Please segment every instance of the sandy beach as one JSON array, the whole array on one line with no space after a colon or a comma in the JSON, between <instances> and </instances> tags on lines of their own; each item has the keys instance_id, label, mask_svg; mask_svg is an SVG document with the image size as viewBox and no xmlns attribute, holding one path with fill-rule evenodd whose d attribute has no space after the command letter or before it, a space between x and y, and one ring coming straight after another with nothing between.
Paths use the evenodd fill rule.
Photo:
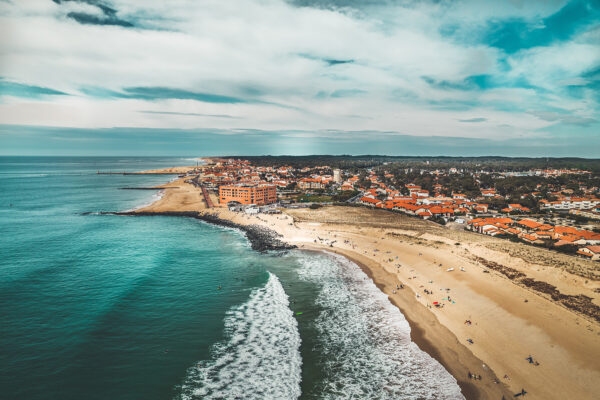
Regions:
<instances>
[{"instance_id":1,"label":"sandy beach","mask_svg":"<svg viewBox=\"0 0 600 400\"><path fill-rule=\"evenodd\" d=\"M271 229L282 235L282 240L305 249L330 251L343 255L357 263L402 312L410 323L413 341L439 361L457 379L467 399L493 399L510 398L524 387L528 399L595 399L600 390L600 326L597 313L600 264L551 252L546 250L440 226L430 222L386 211L352 207L326 207L316 210L305 209L283 210L283 214L251 216L221 208L207 209L199 188L179 179L162 186L165 192L162 198L137 212L195 211L214 214L240 225L257 224ZM468 373L481 375L481 380L469 379ZM549 285L555 287L554 291L543 292ZM534 363L525 360L531 355Z\"/></svg>"}]
</instances>

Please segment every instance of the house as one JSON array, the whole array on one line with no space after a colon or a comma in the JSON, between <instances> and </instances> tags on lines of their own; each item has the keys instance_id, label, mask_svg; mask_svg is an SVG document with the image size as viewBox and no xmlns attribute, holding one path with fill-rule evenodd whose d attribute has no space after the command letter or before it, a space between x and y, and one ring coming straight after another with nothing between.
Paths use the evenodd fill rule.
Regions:
<instances>
[{"instance_id":1,"label":"house","mask_svg":"<svg viewBox=\"0 0 600 400\"><path fill-rule=\"evenodd\" d=\"M488 211L488 205L486 204L477 204L472 208L479 213L487 213Z\"/></svg>"},{"instance_id":2,"label":"house","mask_svg":"<svg viewBox=\"0 0 600 400\"><path fill-rule=\"evenodd\" d=\"M592 245L600 245L600 234L593 232L585 230L578 230L577 235L582 237L583 240L585 240L585 244Z\"/></svg>"},{"instance_id":3,"label":"house","mask_svg":"<svg viewBox=\"0 0 600 400\"><path fill-rule=\"evenodd\" d=\"M494 225L483 225L481 228L481 232L484 234L492 236L494 236L504 233Z\"/></svg>"},{"instance_id":4,"label":"house","mask_svg":"<svg viewBox=\"0 0 600 400\"><path fill-rule=\"evenodd\" d=\"M541 239L552 239L552 232L551 232L544 230L540 230L533 232L533 234L532 235L537 237Z\"/></svg>"},{"instance_id":5,"label":"house","mask_svg":"<svg viewBox=\"0 0 600 400\"><path fill-rule=\"evenodd\" d=\"M247 206L244 211L247 214L258 214L260 210L259 207L258 207L254 205L249 205L251 206Z\"/></svg>"},{"instance_id":6,"label":"house","mask_svg":"<svg viewBox=\"0 0 600 400\"><path fill-rule=\"evenodd\" d=\"M321 189L325 188L325 184L321 179L307 178L303 178L298 181L298 187L303 190L308 189Z\"/></svg>"},{"instance_id":7,"label":"house","mask_svg":"<svg viewBox=\"0 0 600 400\"><path fill-rule=\"evenodd\" d=\"M581 236L568 234L570 235L564 235L560 237L560 241L568 242L570 244L581 245L585 245L586 243L585 238L584 240Z\"/></svg>"},{"instance_id":8,"label":"house","mask_svg":"<svg viewBox=\"0 0 600 400\"><path fill-rule=\"evenodd\" d=\"M532 231L537 229L540 226L544 224L542 224L532 220L526 219L522 219L524 220L518 221L515 223L520 226L522 228L528 231Z\"/></svg>"},{"instance_id":9,"label":"house","mask_svg":"<svg viewBox=\"0 0 600 400\"><path fill-rule=\"evenodd\" d=\"M600 261L600 246L587 246L578 250L577 253L578 254L584 257L588 258L593 261Z\"/></svg>"},{"instance_id":10,"label":"house","mask_svg":"<svg viewBox=\"0 0 600 400\"><path fill-rule=\"evenodd\" d=\"M509 204L508 207L501 210L502 212L511 213L509 212L527 213L531 211L530 209L519 204Z\"/></svg>"},{"instance_id":11,"label":"house","mask_svg":"<svg viewBox=\"0 0 600 400\"><path fill-rule=\"evenodd\" d=\"M535 236L526 234L522 234L520 237L522 240L528 243L533 244L540 244L544 242Z\"/></svg>"},{"instance_id":12,"label":"house","mask_svg":"<svg viewBox=\"0 0 600 400\"><path fill-rule=\"evenodd\" d=\"M372 207L374 207L380 203L382 203L382 201L378 199L370 197L364 196L358 201L363 204Z\"/></svg>"}]
</instances>

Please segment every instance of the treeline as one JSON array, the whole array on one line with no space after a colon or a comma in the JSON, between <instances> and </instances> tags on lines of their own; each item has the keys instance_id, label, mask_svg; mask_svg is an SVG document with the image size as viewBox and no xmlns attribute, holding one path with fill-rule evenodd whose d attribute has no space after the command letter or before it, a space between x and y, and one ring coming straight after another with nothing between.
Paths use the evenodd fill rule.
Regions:
<instances>
[{"instance_id":1,"label":"treeline","mask_svg":"<svg viewBox=\"0 0 600 400\"><path fill-rule=\"evenodd\" d=\"M388 162L398 168L416 168L428 170L455 168L468 171L481 170L489 172L494 172L510 170L515 171L525 171L533 169L545 169L554 168L587 170L596 172L600 172L600 159L568 158L537 158L486 156L479 157L415 156L349 155L318 155L296 156L252 156L236 155L223 158L246 159L259 166L291 166L295 168L322 166L326 165L336 168L350 169L355 168L372 168Z\"/></svg>"}]
</instances>

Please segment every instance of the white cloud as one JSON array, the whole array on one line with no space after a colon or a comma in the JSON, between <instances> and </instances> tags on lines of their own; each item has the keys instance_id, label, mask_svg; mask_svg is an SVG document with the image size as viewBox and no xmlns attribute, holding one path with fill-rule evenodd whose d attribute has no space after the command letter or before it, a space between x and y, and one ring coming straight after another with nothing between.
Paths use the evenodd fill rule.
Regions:
<instances>
[{"instance_id":1,"label":"white cloud","mask_svg":"<svg viewBox=\"0 0 600 400\"><path fill-rule=\"evenodd\" d=\"M370 130L395 131L407 134L482 137L507 134L502 125L513 125L515 135L545 127L550 123L527 112L537 100L535 92L519 89L497 89L486 92L451 90L432 87L421 78L458 82L472 75L499 74L499 50L483 45L459 43L438 33L444 23L482 24L477 12L497 18L523 11L527 16L546 16L560 7L561 1L539 2L537 9L516 1L511 7L462 1L453 8L446 5L402 7L369 10L363 14L305 7L297 8L281 0L216 1L160 0L137 1L119 0L111 2L121 19L152 29L130 29L117 26L82 25L67 16L68 12L100 13L98 7L72 2L60 6L48 0L34 0L0 4L0 76L13 81L51 88L73 94L36 100L4 97L0 99L0 123L89 127L221 128L226 129ZM511 59L512 76L526 76L533 84L551 89L560 71L575 71L599 61L597 46L585 42L524 51ZM82 88L96 87L118 91L128 87L166 87L237 97L249 97L264 103L221 104L184 100L97 99L84 95ZM430 103L465 104L475 101L480 105L464 112L441 110ZM139 110L212 115L227 114L238 118L143 113ZM498 112L492 104L504 102L524 111L518 112ZM469 125L458 121L476 114L487 121ZM330 66L318 59L354 60L355 62ZM332 93L362 91L353 96L333 98ZM548 97L556 106L562 100ZM586 112L598 111L591 107Z\"/></svg>"}]
</instances>

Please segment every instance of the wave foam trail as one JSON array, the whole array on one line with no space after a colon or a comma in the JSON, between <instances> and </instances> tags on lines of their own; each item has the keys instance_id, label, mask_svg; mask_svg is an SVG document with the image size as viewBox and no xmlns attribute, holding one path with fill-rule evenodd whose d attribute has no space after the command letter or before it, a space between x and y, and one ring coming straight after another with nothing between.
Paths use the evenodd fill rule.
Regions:
<instances>
[{"instance_id":1,"label":"wave foam trail","mask_svg":"<svg viewBox=\"0 0 600 400\"><path fill-rule=\"evenodd\" d=\"M322 285L316 302L322 309L315 322L319 337L317 351L321 354L327 373L319 388L312 388L319 399L464 399L456 381L437 361L421 350L410 340L410 327L402 314L374 284L356 264L338 255L331 254L326 257L301 257L300 279Z\"/></svg>"},{"instance_id":2,"label":"wave foam trail","mask_svg":"<svg viewBox=\"0 0 600 400\"><path fill-rule=\"evenodd\" d=\"M229 311L225 319L226 342L213 346L213 359L190 369L181 388L180 399L297 399L300 395L301 366L300 339L297 323L289 306L288 298L278 278L269 272L269 279L263 288L254 290L246 303Z\"/></svg>"}]
</instances>

